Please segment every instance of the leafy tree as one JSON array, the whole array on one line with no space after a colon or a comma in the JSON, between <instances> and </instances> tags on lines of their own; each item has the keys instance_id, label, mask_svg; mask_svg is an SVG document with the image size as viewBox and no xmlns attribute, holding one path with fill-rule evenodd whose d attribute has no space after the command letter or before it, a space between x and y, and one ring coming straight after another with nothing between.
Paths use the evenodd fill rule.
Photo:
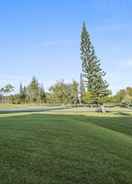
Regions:
<instances>
[{"instance_id":1,"label":"leafy tree","mask_svg":"<svg viewBox=\"0 0 132 184\"><path fill-rule=\"evenodd\" d=\"M3 97L4 94L7 95L4 99L5 99L6 103L8 102L9 104L10 100L10 97L8 96L11 92L13 92L15 88L14 87L13 85L9 84L5 85L3 88L2 87L0 91L1 91ZM3 100L2 99L2 101L3 101Z\"/></svg>"},{"instance_id":2,"label":"leafy tree","mask_svg":"<svg viewBox=\"0 0 132 184\"><path fill-rule=\"evenodd\" d=\"M74 104L78 103L78 83L75 81L71 82L73 83L67 84L63 82L65 81L60 81L58 82L49 89L50 93L50 97L48 94L48 99L50 99L50 103L52 100L52 103L69 104Z\"/></svg>"},{"instance_id":3,"label":"leafy tree","mask_svg":"<svg viewBox=\"0 0 132 184\"><path fill-rule=\"evenodd\" d=\"M27 95L30 102L38 102L40 99L40 95L39 94L40 90L38 89L40 89L38 81L35 77L33 77L31 82L27 87L26 92L27 90Z\"/></svg>"},{"instance_id":4,"label":"leafy tree","mask_svg":"<svg viewBox=\"0 0 132 184\"><path fill-rule=\"evenodd\" d=\"M119 91L117 93L113 98L115 99L115 102L119 103L123 106L131 106L132 104L132 88L130 87L125 88L127 89L122 89Z\"/></svg>"},{"instance_id":5,"label":"leafy tree","mask_svg":"<svg viewBox=\"0 0 132 184\"><path fill-rule=\"evenodd\" d=\"M14 86L10 84L7 84L7 86L6 84L4 88L2 88L4 93L7 94L8 94L14 91Z\"/></svg>"},{"instance_id":6,"label":"leafy tree","mask_svg":"<svg viewBox=\"0 0 132 184\"><path fill-rule=\"evenodd\" d=\"M64 85L64 81L59 81L61 82L58 82L49 89L50 91L50 96L52 100L53 103L59 103L64 104L68 102L67 88L65 84Z\"/></svg>"},{"instance_id":7,"label":"leafy tree","mask_svg":"<svg viewBox=\"0 0 132 184\"><path fill-rule=\"evenodd\" d=\"M117 93L115 96L115 97L117 101L118 102L122 102L122 101L126 95L126 90L122 89L118 92Z\"/></svg>"},{"instance_id":8,"label":"leafy tree","mask_svg":"<svg viewBox=\"0 0 132 184\"><path fill-rule=\"evenodd\" d=\"M103 70L102 72L100 61L97 57L96 57L94 48L91 42L89 33L88 32L85 23L83 23L83 25L81 35L81 49L80 47L81 52L82 68L83 75L85 86L87 90L88 91L93 94L94 99L94 103L98 103L97 104L101 103L103 97L107 96L109 94L108 85L106 81L104 79L105 74Z\"/></svg>"}]
</instances>

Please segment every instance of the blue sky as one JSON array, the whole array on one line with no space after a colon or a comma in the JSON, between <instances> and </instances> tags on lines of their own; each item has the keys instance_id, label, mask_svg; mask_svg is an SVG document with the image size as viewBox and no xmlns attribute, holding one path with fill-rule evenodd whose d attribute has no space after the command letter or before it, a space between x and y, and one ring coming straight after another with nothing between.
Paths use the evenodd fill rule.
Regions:
<instances>
[{"instance_id":1,"label":"blue sky","mask_svg":"<svg viewBox=\"0 0 132 184\"><path fill-rule=\"evenodd\" d=\"M132 23L131 19L132 15L132 0L71 0L20 0L22 1L14 0L5 0L0 2L0 87L9 82L18 87L20 82L27 84L31 79L34 74L39 79L40 83L43 83L46 89L57 80L64 79L67 83L73 79L79 80L81 62L80 59L80 32L82 23L84 19L87 24L97 55L101 59L102 67L107 73L107 79L113 92L118 90L127 86L132 86Z\"/></svg>"}]
</instances>

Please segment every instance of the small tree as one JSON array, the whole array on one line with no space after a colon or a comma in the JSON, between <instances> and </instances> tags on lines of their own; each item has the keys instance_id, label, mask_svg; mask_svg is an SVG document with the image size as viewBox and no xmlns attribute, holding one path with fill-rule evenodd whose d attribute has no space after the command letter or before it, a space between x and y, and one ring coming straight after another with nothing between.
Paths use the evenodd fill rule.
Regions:
<instances>
[{"instance_id":1,"label":"small tree","mask_svg":"<svg viewBox=\"0 0 132 184\"><path fill-rule=\"evenodd\" d=\"M35 77L33 77L31 82L28 86L26 90L27 91L27 95L29 99L30 102L38 102L40 100L39 89L40 89L38 81Z\"/></svg>"},{"instance_id":2,"label":"small tree","mask_svg":"<svg viewBox=\"0 0 132 184\"><path fill-rule=\"evenodd\" d=\"M26 103L26 98L27 96L26 89L25 85L24 88L21 83L20 86L20 90L19 95L20 103Z\"/></svg>"},{"instance_id":3,"label":"small tree","mask_svg":"<svg viewBox=\"0 0 132 184\"><path fill-rule=\"evenodd\" d=\"M40 99L40 103L45 103L46 101L46 94L43 86L41 86L39 90Z\"/></svg>"},{"instance_id":4,"label":"small tree","mask_svg":"<svg viewBox=\"0 0 132 184\"><path fill-rule=\"evenodd\" d=\"M69 100L69 97L67 91L67 87L64 82L65 81L60 81L58 82L54 85L50 87L49 92L50 90L50 98L52 99L52 103L63 104L67 104Z\"/></svg>"},{"instance_id":5,"label":"small tree","mask_svg":"<svg viewBox=\"0 0 132 184\"><path fill-rule=\"evenodd\" d=\"M73 82L68 84L64 83L64 81L60 81L58 82L49 89L50 93L49 95L48 93L48 102L49 100L51 104L52 101L52 103L67 104L77 104L78 102L78 84L77 82L73 80ZM53 100L50 100L51 99Z\"/></svg>"},{"instance_id":6,"label":"small tree","mask_svg":"<svg viewBox=\"0 0 132 184\"><path fill-rule=\"evenodd\" d=\"M78 97L78 84L74 79L73 81L70 88L71 88L71 95L70 93L71 99L71 103L73 104L77 104L79 100Z\"/></svg>"}]
</instances>

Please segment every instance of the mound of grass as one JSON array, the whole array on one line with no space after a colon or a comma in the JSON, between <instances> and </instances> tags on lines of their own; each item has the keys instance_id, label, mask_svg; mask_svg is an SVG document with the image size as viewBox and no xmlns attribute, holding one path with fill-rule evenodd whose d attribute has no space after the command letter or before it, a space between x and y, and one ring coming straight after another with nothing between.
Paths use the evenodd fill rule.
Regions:
<instances>
[{"instance_id":1,"label":"mound of grass","mask_svg":"<svg viewBox=\"0 0 132 184\"><path fill-rule=\"evenodd\" d=\"M131 184L132 182L132 116L110 117L101 117L93 116L89 117L78 115L52 115L40 114L36 115L32 115L11 117L1 117L0 120L0 183L5 184Z\"/></svg>"}]
</instances>

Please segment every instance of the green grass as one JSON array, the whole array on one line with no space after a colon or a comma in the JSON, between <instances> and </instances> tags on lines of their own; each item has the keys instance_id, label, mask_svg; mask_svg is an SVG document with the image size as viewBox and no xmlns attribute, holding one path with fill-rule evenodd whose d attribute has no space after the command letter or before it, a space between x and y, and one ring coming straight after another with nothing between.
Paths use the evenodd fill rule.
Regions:
<instances>
[{"instance_id":1,"label":"green grass","mask_svg":"<svg viewBox=\"0 0 132 184\"><path fill-rule=\"evenodd\" d=\"M25 116L20 116L0 117L0 183L3 184L132 184L132 115L121 115L108 117L108 115L102 116L67 115L35 114L29 114Z\"/></svg>"}]
</instances>

